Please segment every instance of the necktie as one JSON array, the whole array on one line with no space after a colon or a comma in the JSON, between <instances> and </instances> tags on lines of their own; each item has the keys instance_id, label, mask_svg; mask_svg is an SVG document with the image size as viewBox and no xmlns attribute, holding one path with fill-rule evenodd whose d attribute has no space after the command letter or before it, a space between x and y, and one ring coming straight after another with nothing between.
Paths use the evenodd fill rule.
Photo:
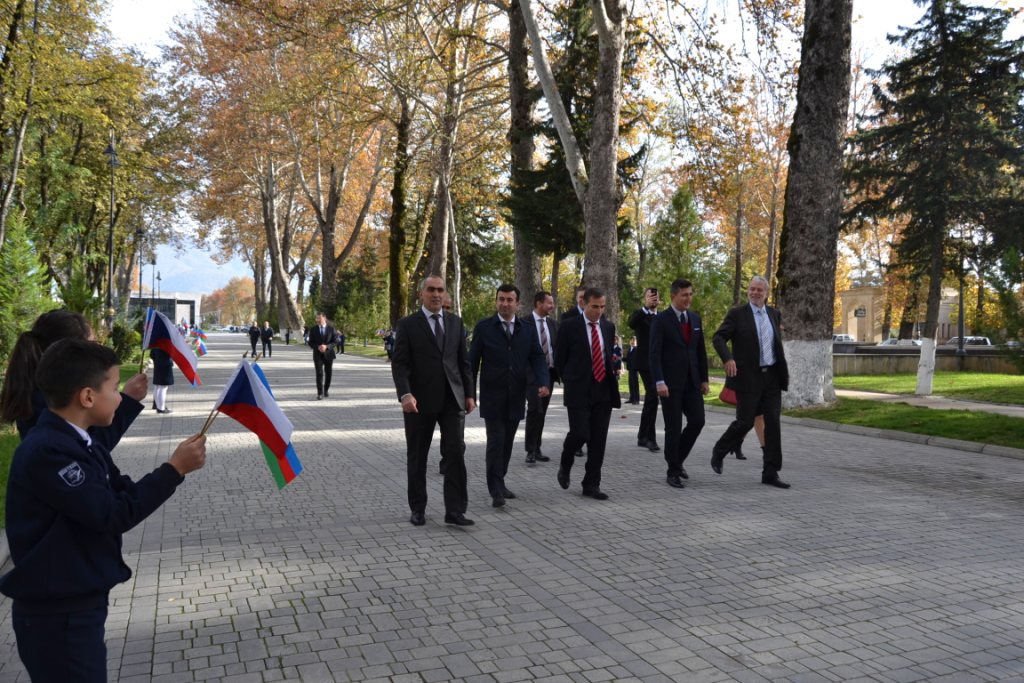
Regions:
<instances>
[{"instance_id":1,"label":"necktie","mask_svg":"<svg viewBox=\"0 0 1024 683\"><path fill-rule=\"evenodd\" d=\"M549 345L546 328L547 328L546 319L541 319L539 322L540 336L540 341L542 350L548 363L549 367L554 366L551 361Z\"/></svg>"},{"instance_id":2,"label":"necktie","mask_svg":"<svg viewBox=\"0 0 1024 683\"><path fill-rule=\"evenodd\" d=\"M325 329L322 325L320 328L320 335L322 341L325 337Z\"/></svg>"},{"instance_id":3,"label":"necktie","mask_svg":"<svg viewBox=\"0 0 1024 683\"><path fill-rule=\"evenodd\" d=\"M773 332L771 324L764 309L757 310L758 318L758 332L761 355L761 366L768 366L774 364L774 354L772 346L773 338Z\"/></svg>"},{"instance_id":4,"label":"necktie","mask_svg":"<svg viewBox=\"0 0 1024 683\"><path fill-rule=\"evenodd\" d=\"M687 311L683 311L679 319L680 321L680 327L685 343L689 344L691 340L691 328L688 319Z\"/></svg>"},{"instance_id":5,"label":"necktie","mask_svg":"<svg viewBox=\"0 0 1024 683\"><path fill-rule=\"evenodd\" d=\"M443 350L444 344L444 334L440 319L440 314L433 314L431 317L434 322L434 330L435 338L437 342L438 348Z\"/></svg>"},{"instance_id":6,"label":"necktie","mask_svg":"<svg viewBox=\"0 0 1024 683\"><path fill-rule=\"evenodd\" d=\"M594 379L598 382L605 380L605 365L597 326L598 322L590 322L591 330L591 340L592 362L593 373Z\"/></svg>"},{"instance_id":7,"label":"necktie","mask_svg":"<svg viewBox=\"0 0 1024 683\"><path fill-rule=\"evenodd\" d=\"M507 340L511 341L513 333L513 323L506 321L502 321L504 326L504 330Z\"/></svg>"}]
</instances>

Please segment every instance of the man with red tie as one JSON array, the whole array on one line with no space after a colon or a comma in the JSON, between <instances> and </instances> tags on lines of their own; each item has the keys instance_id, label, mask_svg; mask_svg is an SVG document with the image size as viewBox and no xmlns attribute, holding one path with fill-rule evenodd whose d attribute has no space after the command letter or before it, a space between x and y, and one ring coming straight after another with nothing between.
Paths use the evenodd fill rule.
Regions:
<instances>
[{"instance_id":1,"label":"man with red tie","mask_svg":"<svg viewBox=\"0 0 1024 683\"><path fill-rule=\"evenodd\" d=\"M700 316L690 309L694 288L689 280L678 278L671 285L671 305L655 317L651 325L650 350L650 372L660 398L665 428L664 453L667 466L667 483L674 488L683 488L682 479L689 478L683 465L705 424L703 396L709 392L708 361ZM682 425L684 415L686 419L685 430Z\"/></svg>"},{"instance_id":2,"label":"man with red tie","mask_svg":"<svg viewBox=\"0 0 1024 683\"><path fill-rule=\"evenodd\" d=\"M608 495L601 490L601 472L612 408L619 408L621 404L617 381L612 369L612 352L616 326L602 317L606 303L605 293L595 288L588 288L583 295L583 315L571 317L560 325L555 347L555 367L563 386L563 397L569 421L569 432L564 440L557 480L562 489L567 489L570 482L569 475L577 452L585 442L588 446L582 488L583 495L598 500L608 500Z\"/></svg>"}]
</instances>

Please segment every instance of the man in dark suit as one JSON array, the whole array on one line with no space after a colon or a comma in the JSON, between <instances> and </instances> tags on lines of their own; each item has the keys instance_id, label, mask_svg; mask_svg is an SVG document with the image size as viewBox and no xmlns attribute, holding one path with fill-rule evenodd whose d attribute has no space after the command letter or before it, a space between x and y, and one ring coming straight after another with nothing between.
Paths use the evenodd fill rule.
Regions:
<instances>
[{"instance_id":1,"label":"man in dark suit","mask_svg":"<svg viewBox=\"0 0 1024 683\"><path fill-rule=\"evenodd\" d=\"M507 499L515 499L516 495L505 486L505 479L519 422L523 419L527 388L527 374L528 368L537 380L533 391L541 398L549 396L547 364L534 327L518 319L515 314L519 304L519 290L512 284L502 284L496 291L496 315L481 320L475 327L469 353L474 380L479 380L480 414L485 422L487 440L486 449L487 484L493 507L503 507Z\"/></svg>"},{"instance_id":2,"label":"man in dark suit","mask_svg":"<svg viewBox=\"0 0 1024 683\"><path fill-rule=\"evenodd\" d=\"M582 315L584 308L584 294L587 288L585 287L578 287L575 291L576 305L563 312L560 317L561 322L573 317Z\"/></svg>"},{"instance_id":3,"label":"man in dark suit","mask_svg":"<svg viewBox=\"0 0 1024 683\"><path fill-rule=\"evenodd\" d=\"M705 423L703 395L709 392L708 361L700 315L690 310L694 288L689 280L679 278L671 284L671 305L655 317L650 328L650 373L661 401L665 427L664 452L667 467L667 483L674 488L683 488L682 479L689 478L683 465ZM682 426L683 415L686 419L686 428Z\"/></svg>"},{"instance_id":4,"label":"man in dark suit","mask_svg":"<svg viewBox=\"0 0 1024 683\"><path fill-rule=\"evenodd\" d=\"M637 340L636 367L642 381L644 392L643 404L637 436L638 446L656 452L660 450L656 437L656 424L658 404L658 397L655 386L651 378L650 365L650 328L660 302L658 289L650 287L644 290L644 306L634 311L627 324L634 330Z\"/></svg>"},{"instance_id":5,"label":"man in dark suit","mask_svg":"<svg viewBox=\"0 0 1024 683\"><path fill-rule=\"evenodd\" d=\"M260 329L254 320L248 330L251 347L251 354L254 359L257 354L256 346L260 339ZM244 353L242 357L246 357Z\"/></svg>"},{"instance_id":6,"label":"man in dark suit","mask_svg":"<svg viewBox=\"0 0 1024 683\"><path fill-rule=\"evenodd\" d=\"M555 354L555 367L562 382L569 423L569 432L564 440L557 480L562 489L567 489L570 483L569 474L574 461L575 452L585 443L589 444L585 468L586 472L582 482L583 495L599 500L606 500L609 496L600 489L602 466L612 408L620 408L620 398L617 381L612 368L612 348L614 344L615 326L603 317L606 301L602 290L588 287L584 295L584 315L571 317L560 325Z\"/></svg>"},{"instance_id":7,"label":"man in dark suit","mask_svg":"<svg viewBox=\"0 0 1024 683\"><path fill-rule=\"evenodd\" d=\"M525 434L526 463L531 465L537 462L547 462L551 459L541 452L543 427L550 401L550 393L556 380L556 374L554 366L554 352L557 335L558 325L551 317L554 307L554 301L550 292L540 291L533 298L534 310L523 319L524 324L534 329L545 357L548 374L548 395L542 396L538 391L540 386L538 378L528 365L527 370L527 385L526 398L527 402Z\"/></svg>"},{"instance_id":8,"label":"man in dark suit","mask_svg":"<svg viewBox=\"0 0 1024 683\"><path fill-rule=\"evenodd\" d=\"M397 393L402 406L407 444L408 501L411 510L410 523L416 526L425 524L427 458L435 427L440 425L441 437L440 448L444 482L445 523L468 527L475 523L465 516L468 500L464 447L464 416L475 409L475 389L466 344L466 335L462 318L441 309L446 284L439 275L430 275L421 282L419 296L422 308L397 322L395 348L392 360L392 373Z\"/></svg>"},{"instance_id":9,"label":"man in dark suit","mask_svg":"<svg viewBox=\"0 0 1024 683\"><path fill-rule=\"evenodd\" d=\"M324 312L318 312L316 316L316 325L309 329L308 344L313 350L313 358L316 375L317 396L318 400L329 396L329 390L332 376L333 362L335 355L333 344L335 329L328 323Z\"/></svg>"},{"instance_id":10,"label":"man in dark suit","mask_svg":"<svg viewBox=\"0 0 1024 683\"><path fill-rule=\"evenodd\" d=\"M748 304L731 308L712 339L714 348L723 361L727 377L735 378L737 398L736 417L714 446L711 462L714 471L720 475L725 456L739 447L744 437L753 425L756 415L763 414L766 440L762 478L762 483L780 488L789 488L790 485L780 480L778 474L782 467L781 438L780 430L781 392L788 389L788 368L783 349L781 333L781 317L778 310L766 305L768 283L765 278L756 275L748 286Z\"/></svg>"}]
</instances>

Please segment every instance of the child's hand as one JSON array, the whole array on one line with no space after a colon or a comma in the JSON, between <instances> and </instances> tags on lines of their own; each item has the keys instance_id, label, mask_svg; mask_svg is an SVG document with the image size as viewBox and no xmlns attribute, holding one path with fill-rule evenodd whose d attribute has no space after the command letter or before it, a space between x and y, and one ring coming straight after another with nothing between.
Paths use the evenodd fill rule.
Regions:
<instances>
[{"instance_id":1,"label":"child's hand","mask_svg":"<svg viewBox=\"0 0 1024 683\"><path fill-rule=\"evenodd\" d=\"M204 466L206 455L206 435L195 435L179 444L170 458L168 462L183 476Z\"/></svg>"},{"instance_id":2,"label":"child's hand","mask_svg":"<svg viewBox=\"0 0 1024 683\"><path fill-rule=\"evenodd\" d=\"M140 402L144 399L148 392L148 378L146 374L142 373L138 373L126 381L122 390L124 394Z\"/></svg>"}]
</instances>

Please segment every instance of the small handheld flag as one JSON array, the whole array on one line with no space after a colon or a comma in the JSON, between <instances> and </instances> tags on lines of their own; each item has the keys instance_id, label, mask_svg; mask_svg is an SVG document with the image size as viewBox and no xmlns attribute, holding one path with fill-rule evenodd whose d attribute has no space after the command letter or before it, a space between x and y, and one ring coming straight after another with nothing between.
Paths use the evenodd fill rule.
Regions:
<instances>
[{"instance_id":1,"label":"small handheld flag","mask_svg":"<svg viewBox=\"0 0 1024 683\"><path fill-rule=\"evenodd\" d=\"M147 314L143 339L143 350L154 348L159 348L168 354L190 383L194 386L201 384L197 369L197 358L185 339L170 320L161 313L149 307Z\"/></svg>"},{"instance_id":2,"label":"small handheld flag","mask_svg":"<svg viewBox=\"0 0 1024 683\"><path fill-rule=\"evenodd\" d=\"M279 488L289 484L303 469L290 441L293 427L274 399L262 370L257 366L243 360L239 363L214 407L218 411L230 416L258 436L269 468Z\"/></svg>"}]
</instances>

